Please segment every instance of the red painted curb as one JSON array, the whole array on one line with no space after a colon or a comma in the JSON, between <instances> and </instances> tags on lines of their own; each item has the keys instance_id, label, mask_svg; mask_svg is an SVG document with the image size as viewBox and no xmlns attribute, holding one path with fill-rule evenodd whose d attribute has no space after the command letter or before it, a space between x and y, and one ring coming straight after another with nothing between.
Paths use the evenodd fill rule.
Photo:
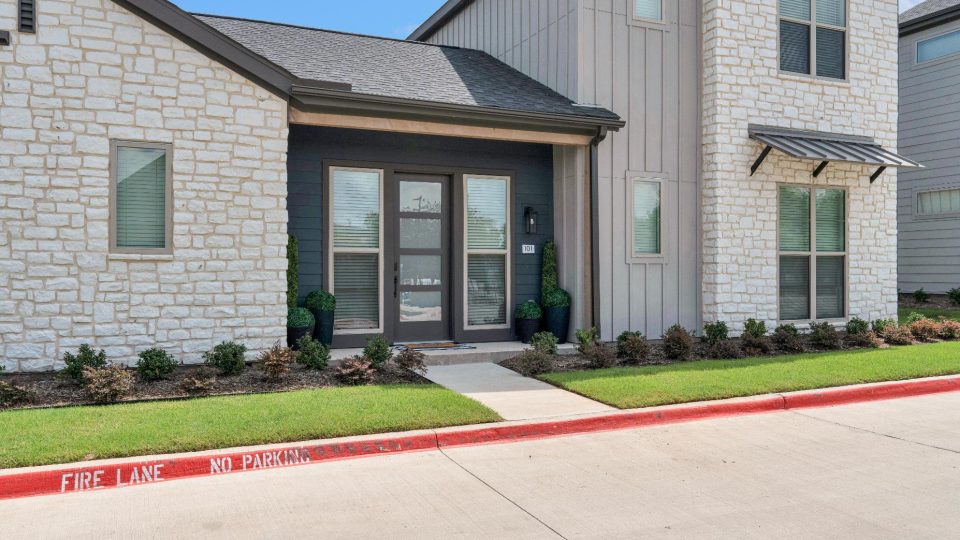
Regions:
<instances>
[{"instance_id":1,"label":"red painted curb","mask_svg":"<svg viewBox=\"0 0 960 540\"><path fill-rule=\"evenodd\" d=\"M864 402L955 391L960 391L960 376L948 378L929 379L836 388L711 403L702 403L569 420L518 425L482 427L406 436L362 439L353 441L288 446L244 452L219 452L187 457L137 461L82 467L67 467L24 473L0 474L0 500L34 496L93 491L180 479L304 465L361 457L496 443L504 443L602 431L608 431L685 422L711 418Z\"/></svg>"}]
</instances>

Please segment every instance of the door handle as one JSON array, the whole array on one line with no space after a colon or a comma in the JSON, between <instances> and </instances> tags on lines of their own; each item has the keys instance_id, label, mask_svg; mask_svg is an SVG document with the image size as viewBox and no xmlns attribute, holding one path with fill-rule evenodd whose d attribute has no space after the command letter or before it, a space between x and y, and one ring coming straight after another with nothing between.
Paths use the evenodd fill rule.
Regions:
<instances>
[{"instance_id":1,"label":"door handle","mask_svg":"<svg viewBox=\"0 0 960 540\"><path fill-rule=\"evenodd\" d=\"M394 294L395 300L398 296L398 276L395 275L393 280L394 286Z\"/></svg>"}]
</instances>

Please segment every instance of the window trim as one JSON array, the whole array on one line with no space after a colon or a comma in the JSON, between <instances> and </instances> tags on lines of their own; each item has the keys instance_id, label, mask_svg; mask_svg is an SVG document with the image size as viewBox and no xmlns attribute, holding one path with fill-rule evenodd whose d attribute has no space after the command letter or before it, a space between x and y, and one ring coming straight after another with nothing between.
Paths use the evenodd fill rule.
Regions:
<instances>
[{"instance_id":1,"label":"window trim","mask_svg":"<svg viewBox=\"0 0 960 540\"><path fill-rule=\"evenodd\" d=\"M949 191L960 190L960 185L942 185L940 186L926 187L913 190L912 197L912 214L915 219L922 220L948 220L960 218L960 212L940 213L935 214L929 213L920 213L919 198L921 194L938 192L943 191Z\"/></svg>"},{"instance_id":2,"label":"window trim","mask_svg":"<svg viewBox=\"0 0 960 540\"><path fill-rule=\"evenodd\" d=\"M463 180L463 217L462 226L463 264L462 277L463 331L492 330L508 330L512 328L511 318L513 313L512 298L512 238L513 234L512 217L512 177L508 175L494 175L463 173ZM506 224L506 240L505 249L501 250L481 249L470 249L468 240L469 230L468 220L469 216L469 193L468 184L471 179L485 179L504 180L506 184L506 204L505 208ZM505 323L493 325L470 325L469 320L469 255L503 255L505 259Z\"/></svg>"},{"instance_id":3,"label":"window trim","mask_svg":"<svg viewBox=\"0 0 960 540\"><path fill-rule=\"evenodd\" d=\"M776 236L777 240L776 271L777 291L777 319L779 323L804 324L815 322L845 323L850 319L850 218L850 188L843 186L838 186L782 182L776 184L777 188ZM810 251L782 251L780 243L781 237L780 230L782 187L791 187L805 189L810 192ZM780 269L780 261L783 256L809 257L809 298L810 304L809 317L805 319L781 319ZM844 191L844 252L820 252L816 250L816 193L817 189L836 189ZM816 290L816 264L818 256L844 258L843 269L844 296L843 300L844 316L839 318L817 318Z\"/></svg>"},{"instance_id":4,"label":"window trim","mask_svg":"<svg viewBox=\"0 0 960 540\"><path fill-rule=\"evenodd\" d=\"M628 241L626 247L627 260L636 263L664 262L666 257L664 251L664 211L667 198L665 191L668 179L662 173L632 172L627 172L627 217L626 222L627 226L626 237ZM659 183L660 201L659 253L638 253L634 251L635 239L634 212L634 205L635 183L639 182Z\"/></svg>"},{"instance_id":5,"label":"window trim","mask_svg":"<svg viewBox=\"0 0 960 540\"><path fill-rule=\"evenodd\" d=\"M336 329L334 320L334 336L372 335L385 333L384 276L385 245L384 224L385 195L384 191L385 183L385 169L377 168L338 166L329 166L328 171L326 193L326 199L330 202L327 206L326 232L327 250L327 270L325 278L327 285L327 290L335 296L335 272L334 257L336 253L369 254L378 254L377 298L378 304L378 328L348 329ZM335 180L334 176L337 170L377 173L379 177L379 248L339 248L335 246L334 235L335 201L333 196Z\"/></svg>"},{"instance_id":6,"label":"window trim","mask_svg":"<svg viewBox=\"0 0 960 540\"><path fill-rule=\"evenodd\" d=\"M661 19L654 19L636 16L636 4L637 0L626 0L626 5L627 20L630 25L649 28L657 30L668 31L669 21L672 20L668 13L677 2L669 0L661 0Z\"/></svg>"},{"instance_id":7,"label":"window trim","mask_svg":"<svg viewBox=\"0 0 960 540\"><path fill-rule=\"evenodd\" d=\"M934 64L940 62L954 60L958 57L960 57L960 50L950 54L928 60L921 61L919 57L919 48L920 44L926 42L951 34L960 33L960 28L952 28L928 37L918 39L914 41L914 66L925 66Z\"/></svg>"},{"instance_id":8,"label":"window trim","mask_svg":"<svg viewBox=\"0 0 960 540\"><path fill-rule=\"evenodd\" d=\"M109 253L114 254L141 255L172 255L174 250L173 241L173 223L174 201L173 178L173 145L169 143L160 143L141 141L117 140L110 140L110 160L109 173L110 177L109 196ZM118 172L118 154L120 148L135 148L161 150L165 151L165 167L165 246L161 248L135 248L118 246L117 220L118 214L117 204Z\"/></svg>"},{"instance_id":9,"label":"window trim","mask_svg":"<svg viewBox=\"0 0 960 540\"><path fill-rule=\"evenodd\" d=\"M779 76L794 77L822 82L849 83L850 79L850 22L851 18L850 5L850 0L844 0L845 8L845 20L846 26L840 27L817 22L816 15L816 8L818 0L811 0L811 19L807 21L781 15L780 0L776 4L777 16L776 30L777 34L777 68ZM810 73L802 73L782 70L781 21L810 26ZM844 78L839 78L821 76L817 75L816 31L818 27L836 31L842 31L844 35Z\"/></svg>"}]
</instances>

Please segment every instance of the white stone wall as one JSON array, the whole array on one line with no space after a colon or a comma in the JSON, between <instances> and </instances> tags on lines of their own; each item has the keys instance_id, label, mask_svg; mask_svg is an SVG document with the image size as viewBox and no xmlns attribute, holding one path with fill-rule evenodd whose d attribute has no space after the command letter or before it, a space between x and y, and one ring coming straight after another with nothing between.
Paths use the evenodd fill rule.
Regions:
<instances>
[{"instance_id":1,"label":"white stone wall","mask_svg":"<svg viewBox=\"0 0 960 540\"><path fill-rule=\"evenodd\" d=\"M848 17L849 47L849 81L828 81L778 73L778 3L749 0L705 0L704 89L703 285L704 320L726 320L737 332L751 316L775 325L778 318L777 188L780 181L849 188L848 228L849 248L849 315L870 319L896 316L896 171L890 169L872 186L868 179L875 169L855 165L831 164L817 180L811 177L816 163L794 160L774 151L755 176L749 177L749 168L763 147L748 138L747 125L753 123L875 137L885 148L897 148L897 0L851 0Z\"/></svg>"},{"instance_id":2,"label":"white stone wall","mask_svg":"<svg viewBox=\"0 0 960 540\"><path fill-rule=\"evenodd\" d=\"M8 370L45 370L57 367L62 354L84 342L106 349L112 360L134 362L139 351L157 344L189 363L218 342L234 338L256 352L286 335L286 173L287 117L286 102L108 0L40 0L37 35L23 34L16 30L17 0L0 0L0 29L11 30L13 46L0 48L2 87L0 94L0 360ZM109 153L111 139L173 143L174 226L173 256L112 255L108 249Z\"/></svg>"}]
</instances>

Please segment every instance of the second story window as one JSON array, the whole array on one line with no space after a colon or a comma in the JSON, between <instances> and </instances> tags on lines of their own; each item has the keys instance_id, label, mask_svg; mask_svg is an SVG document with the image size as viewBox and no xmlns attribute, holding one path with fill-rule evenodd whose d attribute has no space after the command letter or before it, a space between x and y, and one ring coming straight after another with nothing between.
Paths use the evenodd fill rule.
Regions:
<instances>
[{"instance_id":1,"label":"second story window","mask_svg":"<svg viewBox=\"0 0 960 540\"><path fill-rule=\"evenodd\" d=\"M846 0L780 0L779 6L780 24L780 69L785 72L813 75L827 78L846 79Z\"/></svg>"},{"instance_id":2,"label":"second story window","mask_svg":"<svg viewBox=\"0 0 960 540\"><path fill-rule=\"evenodd\" d=\"M662 6L662 0L634 0L634 16L638 19L645 19L655 21L659 21L663 19Z\"/></svg>"}]
</instances>

